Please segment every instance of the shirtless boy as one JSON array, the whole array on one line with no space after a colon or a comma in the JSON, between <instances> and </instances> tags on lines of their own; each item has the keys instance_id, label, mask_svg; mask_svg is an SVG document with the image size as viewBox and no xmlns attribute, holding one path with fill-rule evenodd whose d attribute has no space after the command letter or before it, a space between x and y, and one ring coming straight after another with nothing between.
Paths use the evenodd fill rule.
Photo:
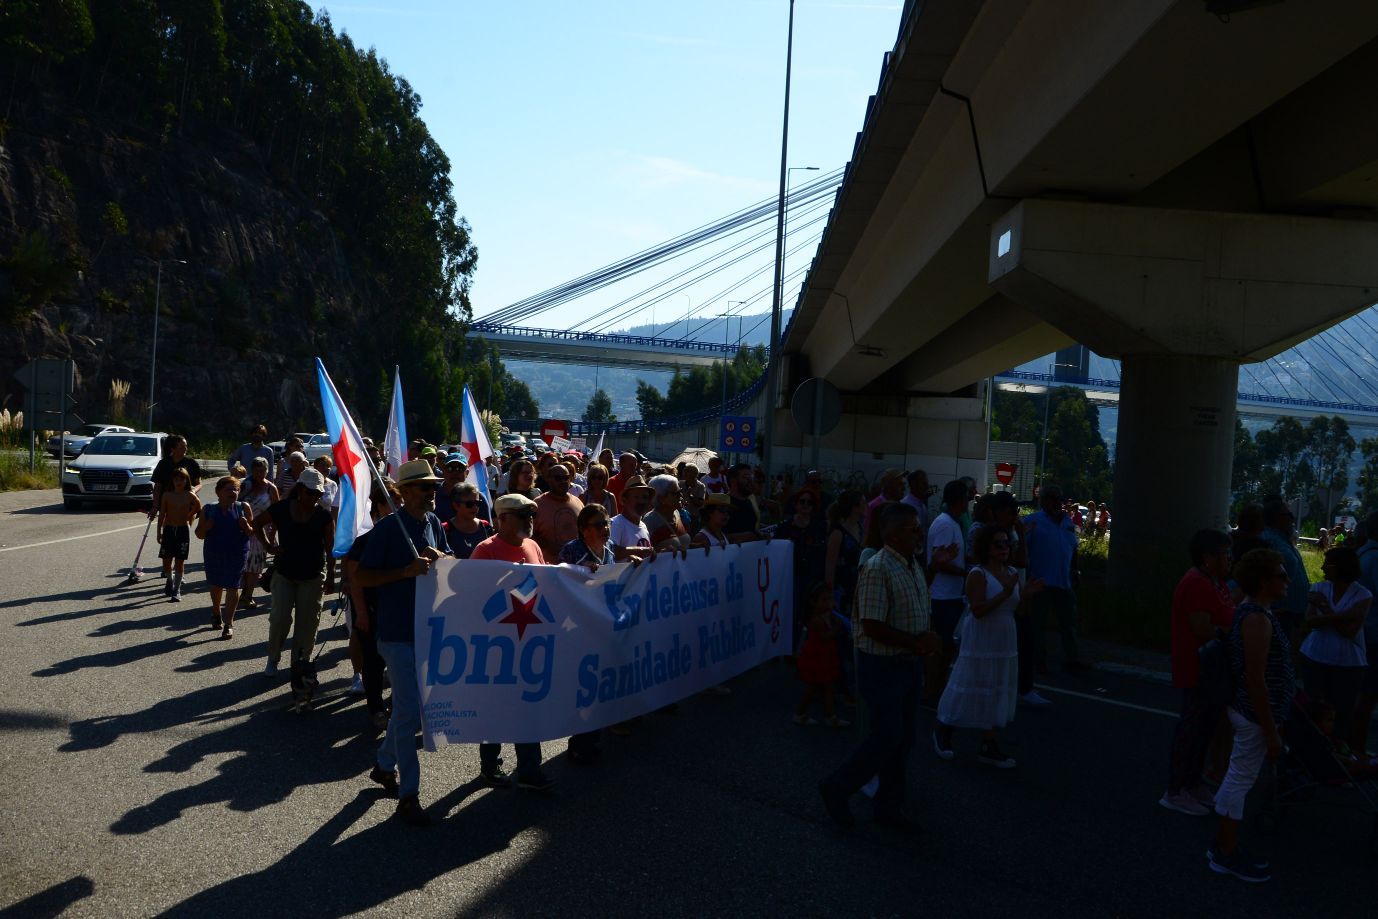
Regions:
<instances>
[{"instance_id":1,"label":"shirtless boy","mask_svg":"<svg viewBox=\"0 0 1378 919\"><path fill-rule=\"evenodd\" d=\"M166 583L165 591L171 603L180 601L185 563L189 553L190 535L189 523L198 517L202 503L190 489L190 476L186 470L179 467L172 472L170 481L171 490L163 492L160 503L157 535ZM175 563L175 577L169 577Z\"/></svg>"}]
</instances>

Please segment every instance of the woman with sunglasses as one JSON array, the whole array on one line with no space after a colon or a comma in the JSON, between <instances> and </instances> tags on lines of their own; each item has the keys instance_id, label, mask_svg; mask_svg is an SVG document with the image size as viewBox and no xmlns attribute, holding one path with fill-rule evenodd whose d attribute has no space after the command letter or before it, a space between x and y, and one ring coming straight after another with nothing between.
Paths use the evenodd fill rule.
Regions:
<instances>
[{"instance_id":1,"label":"woman with sunglasses","mask_svg":"<svg viewBox=\"0 0 1378 919\"><path fill-rule=\"evenodd\" d=\"M978 565L967 574L965 596L969 612L959 624L959 654L939 702L933 741L936 754L946 761L954 758L951 740L955 727L974 728L984 732L977 761L1000 768L1014 768L1015 760L1002 752L996 740L996 731L1013 720L1018 698L1018 649L1014 611L1043 588L1042 580L1030 580L1021 589L1017 570L1010 565L1011 537L1009 530L989 524L977 533L972 550Z\"/></svg>"},{"instance_id":2,"label":"woman with sunglasses","mask_svg":"<svg viewBox=\"0 0 1378 919\"><path fill-rule=\"evenodd\" d=\"M1227 772L1215 794L1215 809L1220 818L1215 840L1206 854L1211 870L1252 882L1263 882L1271 878L1269 865L1246 854L1237 841L1247 795L1254 785L1265 761L1275 761L1282 753L1281 729L1291 709L1296 690L1290 641L1272 606L1288 594L1290 579L1283 556L1274 550L1258 549L1247 552L1232 571L1245 596L1237 607L1226 642L1235 692L1226 712L1236 734Z\"/></svg>"},{"instance_id":3,"label":"woman with sunglasses","mask_svg":"<svg viewBox=\"0 0 1378 919\"><path fill-rule=\"evenodd\" d=\"M478 489L473 483L462 482L454 486L451 498L453 517L442 525L442 529L452 554L458 559L468 559L477 545L492 536L495 531L489 521L478 517L480 503Z\"/></svg>"}]
</instances>

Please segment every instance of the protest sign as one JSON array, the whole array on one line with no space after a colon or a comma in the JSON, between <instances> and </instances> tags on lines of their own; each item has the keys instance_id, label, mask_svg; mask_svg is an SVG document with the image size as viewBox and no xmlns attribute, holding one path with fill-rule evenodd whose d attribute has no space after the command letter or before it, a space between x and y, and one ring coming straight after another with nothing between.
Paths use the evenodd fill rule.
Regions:
<instances>
[{"instance_id":1,"label":"protest sign","mask_svg":"<svg viewBox=\"0 0 1378 919\"><path fill-rule=\"evenodd\" d=\"M484 560L441 560L432 574L418 579L416 594L416 663L427 750L450 743L543 741L611 725L654 710L715 685L773 657L790 653L792 637L792 544L785 540L658 557L654 563L608 565L596 573L570 566L531 566Z\"/></svg>"}]
</instances>

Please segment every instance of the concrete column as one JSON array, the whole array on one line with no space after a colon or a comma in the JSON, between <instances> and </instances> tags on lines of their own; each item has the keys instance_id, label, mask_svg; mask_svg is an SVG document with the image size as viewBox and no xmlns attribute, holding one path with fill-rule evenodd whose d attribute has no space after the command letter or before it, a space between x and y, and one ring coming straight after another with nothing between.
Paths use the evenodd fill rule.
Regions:
<instances>
[{"instance_id":1,"label":"concrete column","mask_svg":"<svg viewBox=\"0 0 1378 919\"><path fill-rule=\"evenodd\" d=\"M1224 358L1167 354L1124 355L1115 463L1113 522L1109 576L1112 588L1141 593L1147 586L1153 595L1144 599L1167 602L1162 595L1188 566L1187 545L1192 533L1203 527L1226 528L1228 520L1236 411L1238 363Z\"/></svg>"}]
</instances>

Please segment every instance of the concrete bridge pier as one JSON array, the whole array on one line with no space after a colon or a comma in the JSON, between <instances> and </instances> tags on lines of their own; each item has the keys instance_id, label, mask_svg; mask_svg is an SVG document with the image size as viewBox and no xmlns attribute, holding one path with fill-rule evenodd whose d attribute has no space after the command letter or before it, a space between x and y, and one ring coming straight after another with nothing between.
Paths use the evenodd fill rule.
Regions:
<instances>
[{"instance_id":1,"label":"concrete bridge pier","mask_svg":"<svg viewBox=\"0 0 1378 919\"><path fill-rule=\"evenodd\" d=\"M1378 224L1373 221L1171 209L1027 199L994 223L991 235L989 283L1068 336L1122 362L1110 568L1111 586L1155 603L1164 602L1187 563L1186 543L1196 528L1225 526L1230 494L1238 365L1272 356L1378 301Z\"/></svg>"}]
</instances>

